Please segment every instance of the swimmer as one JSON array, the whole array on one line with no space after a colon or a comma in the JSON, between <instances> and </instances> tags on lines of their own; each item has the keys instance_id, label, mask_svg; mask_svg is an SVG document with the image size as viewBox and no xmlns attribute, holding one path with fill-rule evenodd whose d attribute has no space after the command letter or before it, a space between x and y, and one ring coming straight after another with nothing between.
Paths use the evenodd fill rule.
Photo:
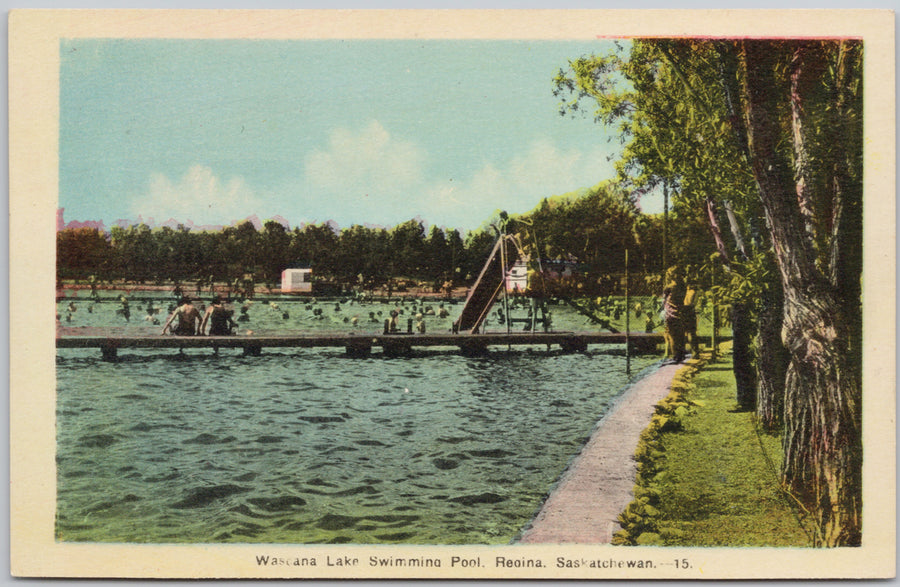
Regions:
<instances>
[{"instance_id":1,"label":"swimmer","mask_svg":"<svg viewBox=\"0 0 900 587\"><path fill-rule=\"evenodd\" d=\"M178 322L175 328L171 330L173 334L180 336L192 336L200 332L199 327L201 320L200 312L193 306L190 298L184 297L181 301L181 305L174 311L167 321L162 331L163 336L169 330L172 323L177 316Z\"/></svg>"},{"instance_id":2,"label":"swimmer","mask_svg":"<svg viewBox=\"0 0 900 587\"><path fill-rule=\"evenodd\" d=\"M200 335L205 332L207 323L209 324L209 330L208 334L211 336L226 336L231 334L233 328L237 326L236 322L232 319L233 311L226 309L221 296L216 294L212 299L210 304L203 317L199 330Z\"/></svg>"}]
</instances>

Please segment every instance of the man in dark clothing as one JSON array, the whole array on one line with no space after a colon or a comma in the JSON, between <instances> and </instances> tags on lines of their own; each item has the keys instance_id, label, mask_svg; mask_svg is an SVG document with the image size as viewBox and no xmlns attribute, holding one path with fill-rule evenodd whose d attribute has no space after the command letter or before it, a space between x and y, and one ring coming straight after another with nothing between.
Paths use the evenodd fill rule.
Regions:
<instances>
[{"instance_id":1,"label":"man in dark clothing","mask_svg":"<svg viewBox=\"0 0 900 587\"><path fill-rule=\"evenodd\" d=\"M207 308L200 326L200 334L204 333L207 323L209 323L209 329L208 334L211 336L226 336L231 334L232 328L237 325L232 318L233 312L225 308L221 296L215 295L211 301L211 305Z\"/></svg>"}]
</instances>

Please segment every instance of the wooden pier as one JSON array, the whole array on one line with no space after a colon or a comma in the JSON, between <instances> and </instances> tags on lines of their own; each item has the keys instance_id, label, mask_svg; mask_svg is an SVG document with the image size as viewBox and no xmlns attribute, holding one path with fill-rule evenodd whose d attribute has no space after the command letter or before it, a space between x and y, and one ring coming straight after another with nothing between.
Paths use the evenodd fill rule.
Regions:
<instances>
[{"instance_id":1,"label":"wooden pier","mask_svg":"<svg viewBox=\"0 0 900 587\"><path fill-rule=\"evenodd\" d=\"M240 348L247 356L259 356L264 348L289 348L344 347L349 356L360 357L370 356L373 347L380 347L385 356L401 356L411 354L413 347L457 347L465 355L485 354L490 346L556 345L568 352L584 352L590 344L624 345L626 341L625 333L587 332L514 332L509 333L456 334L448 333L420 334L368 334L320 333L301 335L243 336L72 336L57 336L56 348L100 348L103 359L113 361L117 359L119 349L139 348L148 349L175 349L210 348L216 351L221 348ZM663 335L654 333L633 333L628 335L629 347L635 353L654 352L663 341Z\"/></svg>"}]
</instances>

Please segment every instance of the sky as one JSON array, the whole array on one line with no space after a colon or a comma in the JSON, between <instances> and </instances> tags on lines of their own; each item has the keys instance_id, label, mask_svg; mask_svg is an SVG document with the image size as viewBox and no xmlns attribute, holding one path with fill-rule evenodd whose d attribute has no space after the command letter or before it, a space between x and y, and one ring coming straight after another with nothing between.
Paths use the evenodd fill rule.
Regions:
<instances>
[{"instance_id":1,"label":"sky","mask_svg":"<svg viewBox=\"0 0 900 587\"><path fill-rule=\"evenodd\" d=\"M72 39L60 43L60 204L66 221L103 221L107 228L122 220L227 225L254 215L261 219L283 217L293 226L332 220L342 227L358 224L388 227L415 217L430 225L463 230L478 229L499 208L515 214L533 209L540 199L587 188L614 176L608 131L588 116L561 117L552 79L572 58L611 50L607 41L385 40L176 40Z\"/></svg>"}]
</instances>

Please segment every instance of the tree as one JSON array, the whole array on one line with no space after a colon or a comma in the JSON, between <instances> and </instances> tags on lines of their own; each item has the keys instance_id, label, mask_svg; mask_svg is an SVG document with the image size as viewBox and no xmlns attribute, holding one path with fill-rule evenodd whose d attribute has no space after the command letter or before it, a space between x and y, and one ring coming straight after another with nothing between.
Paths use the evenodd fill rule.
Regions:
<instances>
[{"instance_id":1,"label":"tree","mask_svg":"<svg viewBox=\"0 0 900 587\"><path fill-rule=\"evenodd\" d=\"M727 54L716 42L685 39L633 40L629 54L584 57L571 63L572 77L561 71L556 79L557 95L574 94L574 101L564 105L564 110L577 110L581 99L588 98L597 102L595 119L618 127L623 147L622 158L617 165L621 182L641 191L660 186L672 190L673 204L670 256L684 265L704 265L712 246L718 253L717 258L729 276L728 291L721 287L718 299L728 302L732 320L735 382L740 407L753 410L759 389L776 392L782 387L768 384L757 387L758 378L783 379L783 374L754 366L751 344L753 333L752 311L768 311L752 305L753 297L731 294L749 283L741 269L757 252L747 242L749 219L761 213L752 174L742 154L741 144L730 123L732 86L723 82ZM698 239L700 223L706 226L707 240ZM776 336L764 344L771 347L779 344ZM774 337L772 329L765 333Z\"/></svg>"},{"instance_id":2,"label":"tree","mask_svg":"<svg viewBox=\"0 0 900 587\"><path fill-rule=\"evenodd\" d=\"M158 261L160 257L157 242L147 224L131 225L127 228L114 227L111 231L111 241L122 272L126 279L144 282L159 273Z\"/></svg>"},{"instance_id":3,"label":"tree","mask_svg":"<svg viewBox=\"0 0 900 587\"><path fill-rule=\"evenodd\" d=\"M417 277L422 274L422 269L426 265L425 256L425 233L423 223L413 219L394 226L390 231L392 258L390 265L393 269L392 276Z\"/></svg>"},{"instance_id":4,"label":"tree","mask_svg":"<svg viewBox=\"0 0 900 587\"><path fill-rule=\"evenodd\" d=\"M574 108L586 97L598 103L597 118L607 124L617 124L625 147L619 173L636 185L649 185L659 176L676 186L677 199L695 211L705 211L718 256L732 274L732 299L766 299L768 303L757 308L760 393L784 393L783 482L816 517L820 545L859 545L861 534L861 421L860 417L861 313L860 305L862 161L861 148L862 44L854 40L804 41L654 39L633 41L629 56L588 57L571 62L572 76L562 72L556 79L558 91L575 96L565 108ZM779 347L773 333L779 333L791 359L784 378L760 368L778 362L760 359ZM782 398L763 396L766 413ZM785 300L779 318L779 299Z\"/></svg>"},{"instance_id":5,"label":"tree","mask_svg":"<svg viewBox=\"0 0 900 587\"><path fill-rule=\"evenodd\" d=\"M106 275L112 264L113 258L111 245L104 236L95 228L64 229L57 233L57 274L59 278L66 277L83 278L92 274Z\"/></svg>"},{"instance_id":6,"label":"tree","mask_svg":"<svg viewBox=\"0 0 900 587\"><path fill-rule=\"evenodd\" d=\"M289 248L291 238L283 224L273 220L264 222L263 230L259 235L259 241L261 250L260 259L260 266L264 279L269 283L276 283L280 281L281 272L289 265Z\"/></svg>"},{"instance_id":7,"label":"tree","mask_svg":"<svg viewBox=\"0 0 900 587\"><path fill-rule=\"evenodd\" d=\"M444 231L434 224L430 231L425 244L426 258L426 277L440 287L440 280L450 278L452 274L452 259L449 253L447 240Z\"/></svg>"},{"instance_id":8,"label":"tree","mask_svg":"<svg viewBox=\"0 0 900 587\"><path fill-rule=\"evenodd\" d=\"M851 145L858 145L861 129L862 44L855 41L768 42L745 40L737 47L743 79L742 104L751 161L770 229L784 293L784 343L790 353L785 400L784 483L816 512L821 541L827 545L858 545L861 541L861 389L860 374L861 308L858 295L861 272L861 149L847 149L847 143L823 143L821 152L810 142L815 133L828 134L824 124L834 125Z\"/></svg>"},{"instance_id":9,"label":"tree","mask_svg":"<svg viewBox=\"0 0 900 587\"><path fill-rule=\"evenodd\" d=\"M324 277L333 277L336 273L337 268L334 259L338 243L338 236L330 224L324 223L316 225L308 224L301 229L297 227L292 234L290 249L290 256L294 261L310 265L315 276Z\"/></svg>"}]
</instances>

